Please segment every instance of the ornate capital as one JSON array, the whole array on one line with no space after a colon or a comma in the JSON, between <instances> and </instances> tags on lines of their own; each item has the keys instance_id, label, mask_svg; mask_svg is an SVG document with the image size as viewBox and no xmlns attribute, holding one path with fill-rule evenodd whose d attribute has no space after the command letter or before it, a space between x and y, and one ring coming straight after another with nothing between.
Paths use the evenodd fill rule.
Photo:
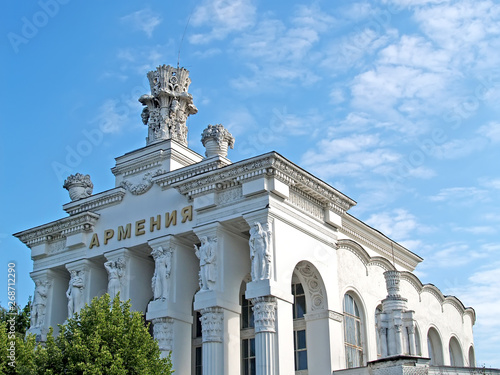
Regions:
<instances>
[{"instance_id":1,"label":"ornate capital","mask_svg":"<svg viewBox=\"0 0 500 375\"><path fill-rule=\"evenodd\" d=\"M158 340L160 350L165 351L172 351L173 333L173 319L169 317L161 317L159 318L155 318L152 320L153 326L153 334L155 339Z\"/></svg>"},{"instance_id":2,"label":"ornate capital","mask_svg":"<svg viewBox=\"0 0 500 375\"><path fill-rule=\"evenodd\" d=\"M223 309L220 307L210 307L201 310L201 316L200 320L202 324L202 343L213 342L223 342Z\"/></svg>"},{"instance_id":3,"label":"ornate capital","mask_svg":"<svg viewBox=\"0 0 500 375\"><path fill-rule=\"evenodd\" d=\"M390 270L383 273L386 281L386 286L388 294L387 298L391 298L395 297L397 298L401 297L400 292L400 272L395 270Z\"/></svg>"},{"instance_id":4,"label":"ornate capital","mask_svg":"<svg viewBox=\"0 0 500 375\"><path fill-rule=\"evenodd\" d=\"M264 332L276 332L276 315L277 305L276 298L271 296L266 296L262 297L257 297L252 299L254 316L255 328L255 333Z\"/></svg>"}]
</instances>

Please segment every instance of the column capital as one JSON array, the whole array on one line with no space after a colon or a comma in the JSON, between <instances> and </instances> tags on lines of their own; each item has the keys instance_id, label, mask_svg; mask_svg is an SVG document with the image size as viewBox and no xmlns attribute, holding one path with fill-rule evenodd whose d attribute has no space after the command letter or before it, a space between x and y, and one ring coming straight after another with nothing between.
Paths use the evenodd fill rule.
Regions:
<instances>
[{"instance_id":1,"label":"column capital","mask_svg":"<svg viewBox=\"0 0 500 375\"><path fill-rule=\"evenodd\" d=\"M205 308L201 310L201 316L200 320L202 324L202 343L216 342L223 343L223 308L217 306L215 307L211 307Z\"/></svg>"},{"instance_id":2,"label":"column capital","mask_svg":"<svg viewBox=\"0 0 500 375\"><path fill-rule=\"evenodd\" d=\"M153 327L153 334L155 339L158 340L160 351L172 351L172 345L174 333L173 332L173 326L174 322L173 318L169 317L160 317L152 319Z\"/></svg>"},{"instance_id":3,"label":"column capital","mask_svg":"<svg viewBox=\"0 0 500 375\"><path fill-rule=\"evenodd\" d=\"M276 297L270 296L264 296L260 297L252 298L254 316L255 328L255 333L266 332L276 332L276 318L277 302Z\"/></svg>"}]
</instances>

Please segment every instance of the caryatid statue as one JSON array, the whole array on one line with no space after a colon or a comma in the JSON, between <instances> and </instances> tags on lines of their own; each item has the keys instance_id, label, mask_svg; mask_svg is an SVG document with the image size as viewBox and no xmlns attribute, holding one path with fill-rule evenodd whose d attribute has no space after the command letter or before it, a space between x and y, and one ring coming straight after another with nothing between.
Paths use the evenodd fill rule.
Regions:
<instances>
[{"instance_id":1,"label":"caryatid statue","mask_svg":"<svg viewBox=\"0 0 500 375\"><path fill-rule=\"evenodd\" d=\"M271 263L272 259L271 246L271 231L267 228L267 224L264 226L256 221L250 231L250 237L249 241L251 264L251 271L252 281L269 279L271 275Z\"/></svg>"},{"instance_id":2,"label":"caryatid statue","mask_svg":"<svg viewBox=\"0 0 500 375\"><path fill-rule=\"evenodd\" d=\"M201 244L199 248L194 244L195 252L196 256L200 259L200 270L199 274L200 278L200 286L201 290L211 290L215 286L217 273L216 264L216 246L217 238L209 239L204 236L200 238Z\"/></svg>"},{"instance_id":3,"label":"caryatid statue","mask_svg":"<svg viewBox=\"0 0 500 375\"><path fill-rule=\"evenodd\" d=\"M109 261L104 263L104 266L108 273L108 294L110 295L110 299L113 300L120 291L121 293L122 279L125 272L125 263L123 259L124 258L120 258L115 261Z\"/></svg>"},{"instance_id":4,"label":"caryatid statue","mask_svg":"<svg viewBox=\"0 0 500 375\"><path fill-rule=\"evenodd\" d=\"M152 280L152 287L154 298L154 300L164 300L168 299L169 288L172 263L172 249L165 250L160 246L157 247L152 250L152 255L155 261L155 271Z\"/></svg>"},{"instance_id":5,"label":"caryatid statue","mask_svg":"<svg viewBox=\"0 0 500 375\"><path fill-rule=\"evenodd\" d=\"M43 326L46 312L46 302L48 291L50 284L48 280L43 281L38 279L35 283L36 284L34 295L31 314L31 328Z\"/></svg>"},{"instance_id":6,"label":"caryatid statue","mask_svg":"<svg viewBox=\"0 0 500 375\"><path fill-rule=\"evenodd\" d=\"M81 309L83 302L83 294L84 282L82 277L80 274L81 271L72 270L70 272L71 276L68 289L66 293L68 300L68 317L72 317L73 314Z\"/></svg>"}]
</instances>

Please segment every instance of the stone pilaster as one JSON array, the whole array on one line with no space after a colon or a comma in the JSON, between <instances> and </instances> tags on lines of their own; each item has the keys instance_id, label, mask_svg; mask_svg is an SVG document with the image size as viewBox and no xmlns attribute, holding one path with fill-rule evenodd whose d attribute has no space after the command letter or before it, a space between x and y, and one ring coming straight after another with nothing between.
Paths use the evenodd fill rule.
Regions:
<instances>
[{"instance_id":1,"label":"stone pilaster","mask_svg":"<svg viewBox=\"0 0 500 375\"><path fill-rule=\"evenodd\" d=\"M203 375L219 375L223 374L224 353L223 342L223 319L224 315L222 307L209 307L201 310L202 336L202 341L203 345L202 350L202 357Z\"/></svg>"},{"instance_id":2,"label":"stone pilaster","mask_svg":"<svg viewBox=\"0 0 500 375\"><path fill-rule=\"evenodd\" d=\"M277 302L275 297L269 296L257 297L252 299L254 315L255 329L256 371L257 375L273 375L277 374L277 365L276 361L277 357L276 348L276 318Z\"/></svg>"}]
</instances>

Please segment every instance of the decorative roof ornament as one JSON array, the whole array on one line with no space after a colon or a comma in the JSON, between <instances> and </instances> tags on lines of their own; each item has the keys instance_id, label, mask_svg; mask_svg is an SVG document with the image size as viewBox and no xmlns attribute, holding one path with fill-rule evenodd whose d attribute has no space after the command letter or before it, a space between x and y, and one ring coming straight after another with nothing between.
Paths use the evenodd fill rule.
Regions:
<instances>
[{"instance_id":1,"label":"decorative roof ornament","mask_svg":"<svg viewBox=\"0 0 500 375\"><path fill-rule=\"evenodd\" d=\"M65 181L63 187L68 190L71 200L74 201L88 197L92 195L93 187L93 182L92 184L89 174L85 175L78 173L74 175L70 175Z\"/></svg>"},{"instance_id":2,"label":"decorative roof ornament","mask_svg":"<svg viewBox=\"0 0 500 375\"><path fill-rule=\"evenodd\" d=\"M145 107L142 112L141 117L144 124L148 126L148 136L146 139L147 145L161 141L171 139L176 141L184 146L188 145L187 137L188 129L186 123L187 117L192 114L196 114L198 110L194 105L192 95L188 93L188 89L191 82L189 75L189 71L183 68L177 68L167 65L156 67L156 70L148 72L147 76L149 80L151 89L151 94L142 95L139 100Z\"/></svg>"},{"instance_id":3,"label":"decorative roof ornament","mask_svg":"<svg viewBox=\"0 0 500 375\"><path fill-rule=\"evenodd\" d=\"M233 150L235 140L231 133L221 124L211 125L209 124L207 128L203 130L201 141L206 150L205 156L208 157L218 155L226 157L228 152L228 146Z\"/></svg>"}]
</instances>

